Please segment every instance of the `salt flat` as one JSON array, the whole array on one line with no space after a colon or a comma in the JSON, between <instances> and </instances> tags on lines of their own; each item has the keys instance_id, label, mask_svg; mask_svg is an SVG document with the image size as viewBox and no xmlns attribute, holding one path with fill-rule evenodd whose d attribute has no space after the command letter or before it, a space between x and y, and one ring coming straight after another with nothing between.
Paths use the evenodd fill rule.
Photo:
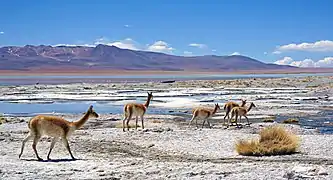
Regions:
<instances>
[{"instance_id":1,"label":"salt flat","mask_svg":"<svg viewBox=\"0 0 333 180\"><path fill-rule=\"evenodd\" d=\"M17 158L23 138L27 135L27 123L31 117L15 116L6 116L8 121L0 125L0 144L1 148L0 179L7 179L148 179L283 179L294 178L333 179L333 153L331 149L332 139L332 134L320 134L317 128L306 129L298 125L283 125L289 130L300 136L301 140L301 145L297 154L285 156L257 157L247 157L238 155L235 150L235 142L240 139L256 138L260 130L266 126L281 125L277 122L271 123L262 123L263 119L271 117L288 116L304 118L315 116L320 116L323 111L332 113L333 77L322 77L261 79L198 81L181 81L169 84L144 82L138 83L90 84L86 83L49 85L4 86L0 87L1 103L12 104L27 104L33 106L38 103L42 107L43 103L51 106L56 103L81 102L79 112L71 112L77 104L66 106L71 113L54 112L54 115L61 116L69 120L78 119L90 104L95 104L95 109L101 116L97 119L90 119L81 130L76 131L70 139L70 144L75 157L80 160L71 161L68 153L59 141L51 155L52 161L37 162L31 147L32 142L28 142L21 160ZM249 114L249 119L254 124L238 129L232 127L227 129L221 124L225 112L221 109L211 121L213 125L212 130L206 127L197 129L193 126L188 127L188 123L191 117L191 108L198 106L207 106L212 107L214 103L220 103L222 108L225 102L229 100L239 101L245 99L256 104L257 108L252 109ZM146 130L139 129L128 132L122 132L121 125L122 114L121 109L125 102L144 102L148 91L153 91L154 97L146 116ZM38 145L39 154L45 159L50 143L50 139L44 137ZM324 122L319 121L320 126L329 127L331 120L329 116ZM308 122L317 122L317 119L308 119Z\"/></svg>"}]
</instances>

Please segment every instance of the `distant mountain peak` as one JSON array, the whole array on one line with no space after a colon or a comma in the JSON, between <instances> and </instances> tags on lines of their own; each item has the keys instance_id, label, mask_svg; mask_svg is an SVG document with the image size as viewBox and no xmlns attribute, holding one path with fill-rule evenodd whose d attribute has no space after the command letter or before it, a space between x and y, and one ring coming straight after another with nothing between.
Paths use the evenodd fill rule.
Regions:
<instances>
[{"instance_id":1,"label":"distant mountain peak","mask_svg":"<svg viewBox=\"0 0 333 180\"><path fill-rule=\"evenodd\" d=\"M27 45L23 47L12 46L0 48L0 67L3 69L21 69L44 68L61 68L68 67L76 69L82 69L87 68L88 63L90 68L101 69L115 69L122 70L126 69L139 70L174 70L211 71L249 70L260 70L275 69L296 68L294 67L277 65L264 63L252 58L241 55L221 56L214 55L194 56L187 57L146 51L138 51L120 48L112 45L99 44L94 47L80 46L54 46L40 45L36 46L32 45Z\"/></svg>"}]
</instances>

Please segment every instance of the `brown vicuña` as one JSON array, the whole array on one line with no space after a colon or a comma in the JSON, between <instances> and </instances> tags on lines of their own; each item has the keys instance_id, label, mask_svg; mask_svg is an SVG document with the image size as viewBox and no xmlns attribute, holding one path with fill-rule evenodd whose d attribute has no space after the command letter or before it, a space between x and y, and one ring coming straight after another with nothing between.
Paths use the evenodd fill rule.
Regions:
<instances>
[{"instance_id":1,"label":"brown vicu\u00f1a","mask_svg":"<svg viewBox=\"0 0 333 180\"><path fill-rule=\"evenodd\" d=\"M223 107L226 112L226 116L225 114L223 124L225 124L225 120L228 115L228 119L230 118L230 114L229 116L231 110L235 107L244 107L246 103L246 102L247 101L242 99L241 105L240 105L235 102L230 101L230 102L225 103L224 107Z\"/></svg>"},{"instance_id":2,"label":"brown vicu\u00f1a","mask_svg":"<svg viewBox=\"0 0 333 180\"><path fill-rule=\"evenodd\" d=\"M23 140L21 149L21 153L19 155L19 159L23 153L24 148L25 144L28 140L33 139L32 147L38 160L44 160L40 158L37 152L36 147L39 140L42 136L49 136L54 138L51 143L49 152L46 159L50 160L50 154L56 142L61 138L72 159L75 159L71 152L70 147L68 141L68 137L76 130L83 126L90 117L98 118L99 115L93 110L92 104L87 111L81 119L77 121L70 122L60 117L52 116L39 115L34 117L30 120L28 124L29 130L29 135Z\"/></svg>"},{"instance_id":3,"label":"brown vicu\u00f1a","mask_svg":"<svg viewBox=\"0 0 333 180\"><path fill-rule=\"evenodd\" d=\"M148 107L149 107L150 102L153 97L152 92L150 94L148 91L148 95L147 100L145 104L131 103L126 104L124 107L124 111L123 128L124 133L125 131L125 120L126 122L127 129L129 132L129 123L132 117L135 116L136 118L136 124L135 129L137 129L138 123L138 116L140 116L142 124L142 129L144 129L144 119L143 117L146 112Z\"/></svg>"},{"instance_id":4,"label":"brown vicu\u00f1a","mask_svg":"<svg viewBox=\"0 0 333 180\"><path fill-rule=\"evenodd\" d=\"M247 117L247 113L253 108L251 107L256 107L254 103L252 101L250 105L248 108L244 107L235 107L231 110L230 114L231 112L231 118L229 118L227 127L229 127L230 122L233 117L236 116L235 121L237 128L238 126L237 121L238 123L238 116L240 121L241 121L241 117L244 116L246 119L248 123L248 125L250 125L249 121Z\"/></svg>"},{"instance_id":5,"label":"brown vicu\u00f1a","mask_svg":"<svg viewBox=\"0 0 333 180\"><path fill-rule=\"evenodd\" d=\"M208 124L211 129L211 125L208 119L214 115L220 107L219 107L218 103L216 104L215 105L214 109L212 109L200 107L197 108L192 111L193 113L193 115L191 120L189 124L189 127L194 119L195 120L196 126L197 127L198 127L197 124L197 119L200 118L198 119L202 119L204 120L202 125L202 129L203 128L206 121L207 121Z\"/></svg>"}]
</instances>

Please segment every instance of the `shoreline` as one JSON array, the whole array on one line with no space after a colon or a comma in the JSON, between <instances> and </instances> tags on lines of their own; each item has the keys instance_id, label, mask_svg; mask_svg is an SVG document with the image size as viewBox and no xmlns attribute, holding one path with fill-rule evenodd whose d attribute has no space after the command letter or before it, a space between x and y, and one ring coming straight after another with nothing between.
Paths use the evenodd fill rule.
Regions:
<instances>
[{"instance_id":1,"label":"shoreline","mask_svg":"<svg viewBox=\"0 0 333 180\"><path fill-rule=\"evenodd\" d=\"M29 76L42 75L48 76L57 75L89 75L93 76L108 75L213 75L211 74L218 75L231 75L254 74L302 74L311 73L315 74L324 73L333 73L333 68L296 68L294 69L286 70L282 69L276 70L242 70L230 71L232 70L226 71L202 71L192 70L176 71L142 70L96 70L92 69L84 70L70 70L48 69L42 70L38 69L34 70L0 70L0 76L6 76L4 75L13 76L21 76L25 75Z\"/></svg>"}]
</instances>

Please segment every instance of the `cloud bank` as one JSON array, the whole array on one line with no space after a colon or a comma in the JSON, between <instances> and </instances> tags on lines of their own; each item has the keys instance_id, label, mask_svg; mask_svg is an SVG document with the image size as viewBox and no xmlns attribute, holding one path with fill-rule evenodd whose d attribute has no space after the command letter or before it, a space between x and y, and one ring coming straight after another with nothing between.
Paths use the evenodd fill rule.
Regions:
<instances>
[{"instance_id":1,"label":"cloud bank","mask_svg":"<svg viewBox=\"0 0 333 180\"><path fill-rule=\"evenodd\" d=\"M333 41L327 40L320 40L322 41L311 42L313 43L306 42L298 44L295 44L295 43L279 46L276 49L273 53L274 54L279 54L286 51L297 51L316 52L333 52Z\"/></svg>"},{"instance_id":2,"label":"cloud bank","mask_svg":"<svg viewBox=\"0 0 333 180\"><path fill-rule=\"evenodd\" d=\"M328 67L333 68L333 57L326 57L323 59L316 61L315 61L311 59L305 59L300 61L296 61L294 60L290 57L284 57L284 58L275 62L275 64L284 65L289 65L299 67L322 67L326 68Z\"/></svg>"}]
</instances>

